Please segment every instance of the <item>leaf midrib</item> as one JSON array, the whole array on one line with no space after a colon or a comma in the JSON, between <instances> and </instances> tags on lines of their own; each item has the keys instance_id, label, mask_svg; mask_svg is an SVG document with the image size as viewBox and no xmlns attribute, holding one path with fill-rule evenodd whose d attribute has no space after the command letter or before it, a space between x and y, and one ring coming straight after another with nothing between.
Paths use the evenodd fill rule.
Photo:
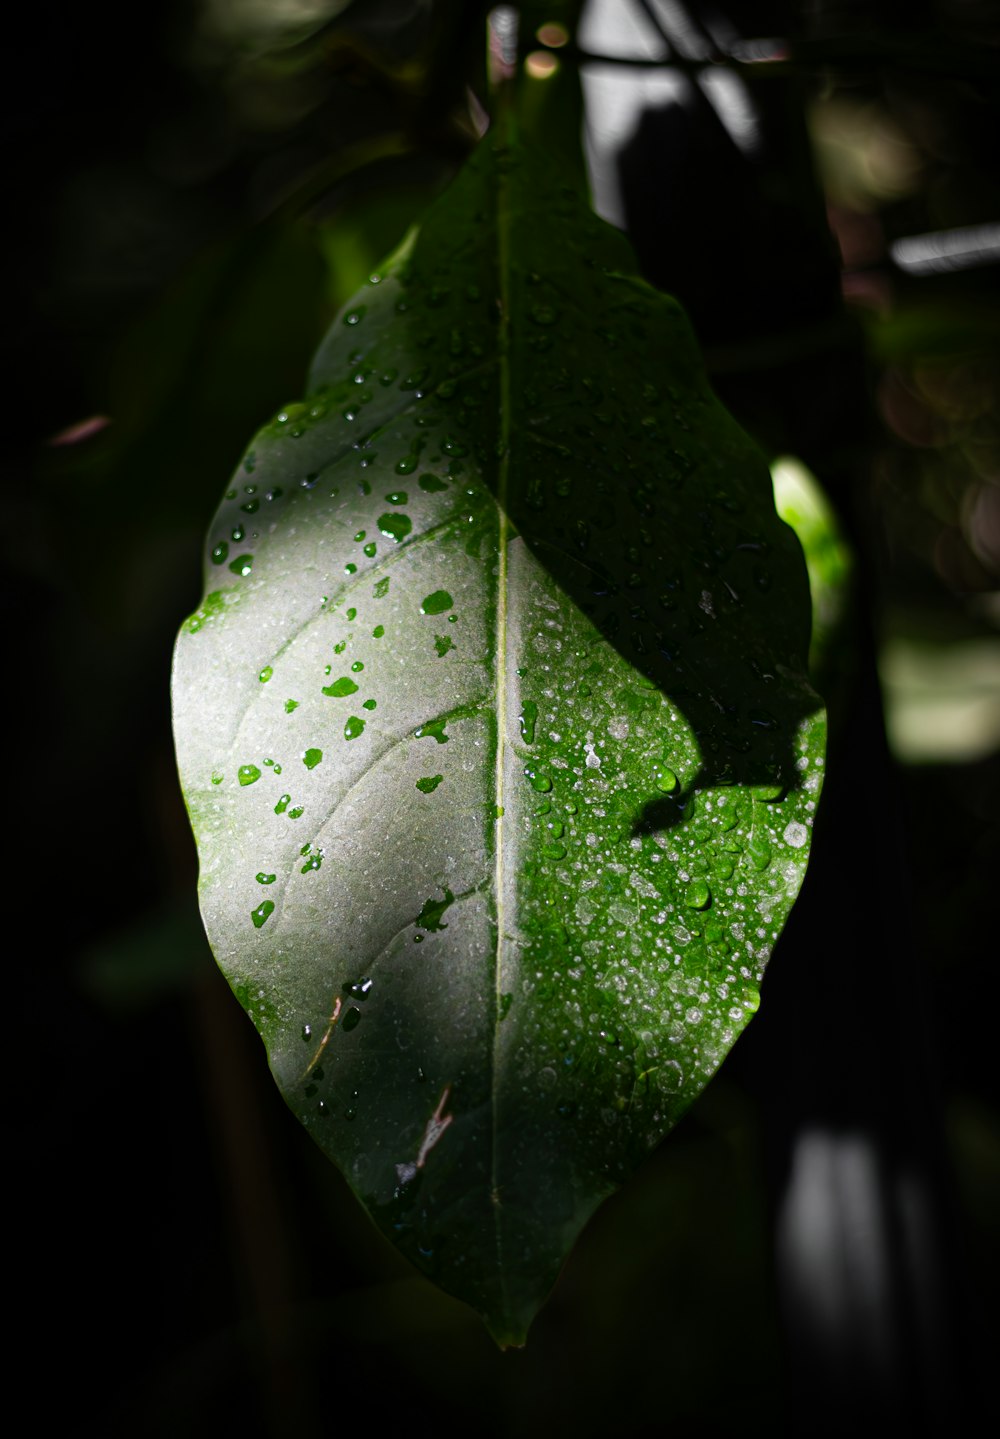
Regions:
<instances>
[{"instance_id":1,"label":"leaf midrib","mask_svg":"<svg viewBox=\"0 0 1000 1439\"><path fill-rule=\"evenodd\" d=\"M507 549L509 529L507 510L510 455L510 348L511 336L509 270L510 256L510 205L508 171L498 165L495 190L498 282L500 290L500 312L498 370L499 379L500 439L496 498L498 507L498 562L495 651L496 735L495 768L495 900L494 1004L491 1091L491 1172L490 1199L494 1220L498 1281L505 1311L509 1306L503 1248L499 1178L499 1144L498 1084L504 936L504 847L505 835L504 776L507 724L506 686L507 682Z\"/></svg>"}]
</instances>

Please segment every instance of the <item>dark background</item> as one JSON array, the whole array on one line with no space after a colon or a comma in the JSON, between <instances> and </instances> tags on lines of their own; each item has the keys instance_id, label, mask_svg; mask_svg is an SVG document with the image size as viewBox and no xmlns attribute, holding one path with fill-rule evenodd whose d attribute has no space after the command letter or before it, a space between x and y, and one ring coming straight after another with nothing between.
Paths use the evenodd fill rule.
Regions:
<instances>
[{"instance_id":1,"label":"dark background","mask_svg":"<svg viewBox=\"0 0 1000 1439\"><path fill-rule=\"evenodd\" d=\"M995 1354L1000 1247L1000 1131L995 1100L997 723L1000 434L997 265L916 277L891 263L892 239L1000 219L996 15L984 4L743 6L743 35L787 38L790 57L756 85L766 145L748 167L700 100L649 119L620 160L630 226L644 270L688 305L722 396L770 453L798 453L829 486L861 554L857 631L845 645L828 813L803 901L774 959L761 1016L682 1126L587 1229L524 1352L499 1355L474 1316L421 1280L389 1248L277 1096L255 1034L216 972L196 914L196 859L172 763L168 682L173 634L199 600L202 533L251 432L300 389L308 358L334 311L461 162L476 138L464 85L483 91L479 6L357 3L293 44L279 6L156 0L141 10L114 1L22 15L7 88L6 354L10 390L5 488L9 833L6 912L17 919L7 957L23 997L11 1028L17 1217L9 1232L16 1304L35 1411L77 1433L285 1435L361 1424L395 1432L426 1420L444 1432L822 1432L831 1415L956 1416ZM774 1251L774 1224L802 1125L871 1139L886 1174L899 1162L927 1185L937 1320L880 1379L840 1345L837 1369L805 1345ZM874 663L885 676L894 764L883 753Z\"/></svg>"}]
</instances>

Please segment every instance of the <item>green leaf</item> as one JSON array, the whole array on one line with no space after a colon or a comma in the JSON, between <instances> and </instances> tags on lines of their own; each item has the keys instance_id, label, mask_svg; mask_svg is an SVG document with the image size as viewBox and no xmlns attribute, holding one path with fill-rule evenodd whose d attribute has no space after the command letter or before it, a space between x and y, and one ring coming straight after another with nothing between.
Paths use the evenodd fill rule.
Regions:
<instances>
[{"instance_id":1,"label":"green leaf","mask_svg":"<svg viewBox=\"0 0 1000 1439\"><path fill-rule=\"evenodd\" d=\"M489 138L397 255L336 320L315 361L307 400L287 407L254 439L207 537L207 596L178 639L173 693L180 772L201 855L201 905L217 959L264 1039L278 1084L304 1125L342 1169L384 1232L426 1273L479 1310L500 1344L520 1343L586 1218L662 1138L708 1081L756 1008L762 971L802 880L821 775L824 720L805 675L810 603L801 551L774 511L766 463L710 393L681 309L637 279L624 237L597 219L541 151Z\"/></svg>"}]
</instances>

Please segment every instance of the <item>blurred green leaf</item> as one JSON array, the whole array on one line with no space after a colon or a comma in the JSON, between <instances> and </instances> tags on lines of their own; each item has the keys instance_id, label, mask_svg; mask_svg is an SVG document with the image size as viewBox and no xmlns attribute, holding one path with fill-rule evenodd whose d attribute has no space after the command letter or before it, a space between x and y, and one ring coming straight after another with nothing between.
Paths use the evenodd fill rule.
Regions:
<instances>
[{"instance_id":1,"label":"blurred green leaf","mask_svg":"<svg viewBox=\"0 0 1000 1439\"><path fill-rule=\"evenodd\" d=\"M777 513L794 530L803 550L807 567L812 614L812 626L809 655L809 669L815 685L825 696L830 694L843 663L844 626L847 619L852 571L851 552L831 504L817 480L801 462L792 457L779 457L772 465L771 470Z\"/></svg>"}]
</instances>

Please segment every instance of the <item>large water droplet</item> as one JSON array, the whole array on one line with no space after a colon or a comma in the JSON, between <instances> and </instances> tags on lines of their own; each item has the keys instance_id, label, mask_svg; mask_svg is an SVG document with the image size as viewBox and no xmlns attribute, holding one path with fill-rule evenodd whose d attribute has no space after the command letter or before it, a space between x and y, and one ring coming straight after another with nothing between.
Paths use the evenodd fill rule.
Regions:
<instances>
[{"instance_id":1,"label":"large water droplet","mask_svg":"<svg viewBox=\"0 0 1000 1439\"><path fill-rule=\"evenodd\" d=\"M268 918L273 912L275 908L275 903L269 900L265 900L255 909L251 913L251 918L253 923L256 928L261 928Z\"/></svg>"},{"instance_id":2,"label":"large water droplet","mask_svg":"<svg viewBox=\"0 0 1000 1439\"><path fill-rule=\"evenodd\" d=\"M427 615L437 615L446 612L452 608L454 603L451 594L445 590L437 590L425 597L420 607L420 613Z\"/></svg>"},{"instance_id":3,"label":"large water droplet","mask_svg":"<svg viewBox=\"0 0 1000 1439\"><path fill-rule=\"evenodd\" d=\"M398 543L405 539L412 530L412 521L406 514L392 513L387 513L380 516L378 520L379 529L385 535Z\"/></svg>"},{"instance_id":4,"label":"large water droplet","mask_svg":"<svg viewBox=\"0 0 1000 1439\"><path fill-rule=\"evenodd\" d=\"M430 898L426 900L419 914L414 922L417 927L428 932L436 932L448 927L442 920L443 915L453 902L455 897L452 891L446 887L442 887L443 899L437 900Z\"/></svg>"},{"instance_id":5,"label":"large water droplet","mask_svg":"<svg viewBox=\"0 0 1000 1439\"><path fill-rule=\"evenodd\" d=\"M435 739L438 744L447 743L449 737L445 734L446 718L442 718L426 722L414 732L416 738L430 737Z\"/></svg>"},{"instance_id":6,"label":"large water droplet","mask_svg":"<svg viewBox=\"0 0 1000 1439\"><path fill-rule=\"evenodd\" d=\"M245 764L240 766L237 773L238 777L238 781L241 786L247 786L253 784L260 778L261 770L256 766L252 764Z\"/></svg>"},{"instance_id":7,"label":"large water droplet","mask_svg":"<svg viewBox=\"0 0 1000 1439\"><path fill-rule=\"evenodd\" d=\"M343 676L329 686L322 688L322 694L331 697L345 697L357 692L359 686L348 676Z\"/></svg>"}]
</instances>

